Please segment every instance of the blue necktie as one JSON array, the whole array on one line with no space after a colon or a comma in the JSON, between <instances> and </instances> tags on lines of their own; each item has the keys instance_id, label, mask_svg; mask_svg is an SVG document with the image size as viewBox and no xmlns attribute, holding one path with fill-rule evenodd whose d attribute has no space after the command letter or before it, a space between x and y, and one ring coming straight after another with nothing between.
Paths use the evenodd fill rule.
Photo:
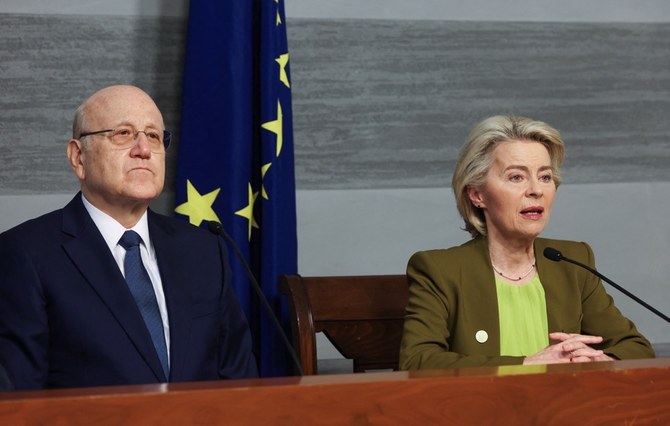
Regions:
<instances>
[{"instance_id":1,"label":"blue necktie","mask_svg":"<svg viewBox=\"0 0 670 426\"><path fill-rule=\"evenodd\" d=\"M142 262L140 252L139 245L142 238L134 231L126 231L118 242L126 251L124 260L125 278L129 288L135 300L146 325L163 368L167 379L169 376L169 372L167 352L163 325L158 305L153 287L149 276Z\"/></svg>"}]
</instances>

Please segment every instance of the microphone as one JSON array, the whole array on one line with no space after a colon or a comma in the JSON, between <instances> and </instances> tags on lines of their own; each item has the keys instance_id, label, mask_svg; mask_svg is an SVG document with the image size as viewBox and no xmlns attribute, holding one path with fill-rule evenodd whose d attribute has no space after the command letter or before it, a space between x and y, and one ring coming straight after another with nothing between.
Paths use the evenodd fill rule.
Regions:
<instances>
[{"instance_id":1,"label":"microphone","mask_svg":"<svg viewBox=\"0 0 670 426\"><path fill-rule=\"evenodd\" d=\"M583 268L594 274L614 287L624 294L666 321L670 323L670 318L625 289L603 275L596 270L584 264L566 257L557 249L550 247L546 247L543 253L546 258L553 261L558 262L562 260L574 264Z\"/></svg>"},{"instance_id":2,"label":"microphone","mask_svg":"<svg viewBox=\"0 0 670 426\"><path fill-rule=\"evenodd\" d=\"M207 227L209 231L218 236L223 236L226 241L231 245L239 260L246 272L250 283L256 293L262 304L277 330L300 376L305 375L296 353L293 347L289 341L281 325L257 281L237 245L230 235L226 232L221 223L214 221L207 221Z\"/></svg>"}]
</instances>

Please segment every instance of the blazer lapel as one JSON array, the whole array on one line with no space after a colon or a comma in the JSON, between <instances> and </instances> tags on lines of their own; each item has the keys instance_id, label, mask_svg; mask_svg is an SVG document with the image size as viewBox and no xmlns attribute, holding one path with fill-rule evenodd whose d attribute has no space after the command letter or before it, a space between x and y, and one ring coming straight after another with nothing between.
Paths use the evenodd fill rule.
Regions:
<instances>
[{"instance_id":1,"label":"blazer lapel","mask_svg":"<svg viewBox=\"0 0 670 426\"><path fill-rule=\"evenodd\" d=\"M464 253L465 261L460 263L465 266L461 272L463 277L462 281L463 285L462 290L468 301L463 304L467 306L476 306L476 308L469 311L462 310L459 314L464 317L460 319L466 319L465 323L470 324L472 328L467 337L474 345L483 346L489 355L500 355L500 336L496 287L494 274L490 264L487 243L485 238L479 237L466 244L469 249Z\"/></svg>"},{"instance_id":2,"label":"blazer lapel","mask_svg":"<svg viewBox=\"0 0 670 426\"><path fill-rule=\"evenodd\" d=\"M164 382L166 379L150 336L135 302L119 269L102 236L83 205L79 193L63 210L63 231L74 238L63 244L63 248L89 284L96 292L118 322L152 370L158 381Z\"/></svg>"},{"instance_id":3,"label":"blazer lapel","mask_svg":"<svg viewBox=\"0 0 670 426\"><path fill-rule=\"evenodd\" d=\"M537 238L535 244L535 250L538 273L544 289L546 300L551 300L552 304L547 304L547 310L548 328L550 332L557 331L572 333L581 332L581 318L574 318L571 324L571 322L567 307L574 307L574 295L570 294L568 283L574 281L574 277L570 278L567 274L568 269L564 262L563 264L546 259L543 255L543 250L553 242L547 239Z\"/></svg>"}]
</instances>

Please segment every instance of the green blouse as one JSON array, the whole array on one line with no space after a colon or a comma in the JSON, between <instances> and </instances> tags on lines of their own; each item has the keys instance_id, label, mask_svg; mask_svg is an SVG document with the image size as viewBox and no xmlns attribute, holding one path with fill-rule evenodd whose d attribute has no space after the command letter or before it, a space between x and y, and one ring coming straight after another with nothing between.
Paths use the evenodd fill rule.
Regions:
<instances>
[{"instance_id":1,"label":"green blouse","mask_svg":"<svg viewBox=\"0 0 670 426\"><path fill-rule=\"evenodd\" d=\"M518 286L509 284L496 277L496 284L500 329L500 353L504 356L527 356L535 353L544 348L548 345L548 326L545 293L537 273L532 281L525 285Z\"/></svg>"}]
</instances>

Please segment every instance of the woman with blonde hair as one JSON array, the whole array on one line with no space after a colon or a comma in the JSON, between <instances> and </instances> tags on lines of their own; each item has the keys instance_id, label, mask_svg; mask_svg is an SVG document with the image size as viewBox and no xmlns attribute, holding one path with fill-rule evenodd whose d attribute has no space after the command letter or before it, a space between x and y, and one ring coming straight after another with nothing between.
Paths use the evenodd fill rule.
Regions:
<instances>
[{"instance_id":1,"label":"woman with blonde hair","mask_svg":"<svg viewBox=\"0 0 670 426\"><path fill-rule=\"evenodd\" d=\"M418 252L410 258L407 269L410 293L400 353L400 369L433 369L469 366L585 362L655 357L649 341L640 334L633 323L621 314L597 277L578 267L549 261L541 256L545 247L555 247L568 257L593 267L595 263L593 252L587 243L539 238L548 223L557 189L561 182L560 171L564 156L564 144L558 131L544 122L513 116L494 116L481 121L472 131L461 151L452 180L457 207L473 240L454 248Z\"/></svg>"}]
</instances>

